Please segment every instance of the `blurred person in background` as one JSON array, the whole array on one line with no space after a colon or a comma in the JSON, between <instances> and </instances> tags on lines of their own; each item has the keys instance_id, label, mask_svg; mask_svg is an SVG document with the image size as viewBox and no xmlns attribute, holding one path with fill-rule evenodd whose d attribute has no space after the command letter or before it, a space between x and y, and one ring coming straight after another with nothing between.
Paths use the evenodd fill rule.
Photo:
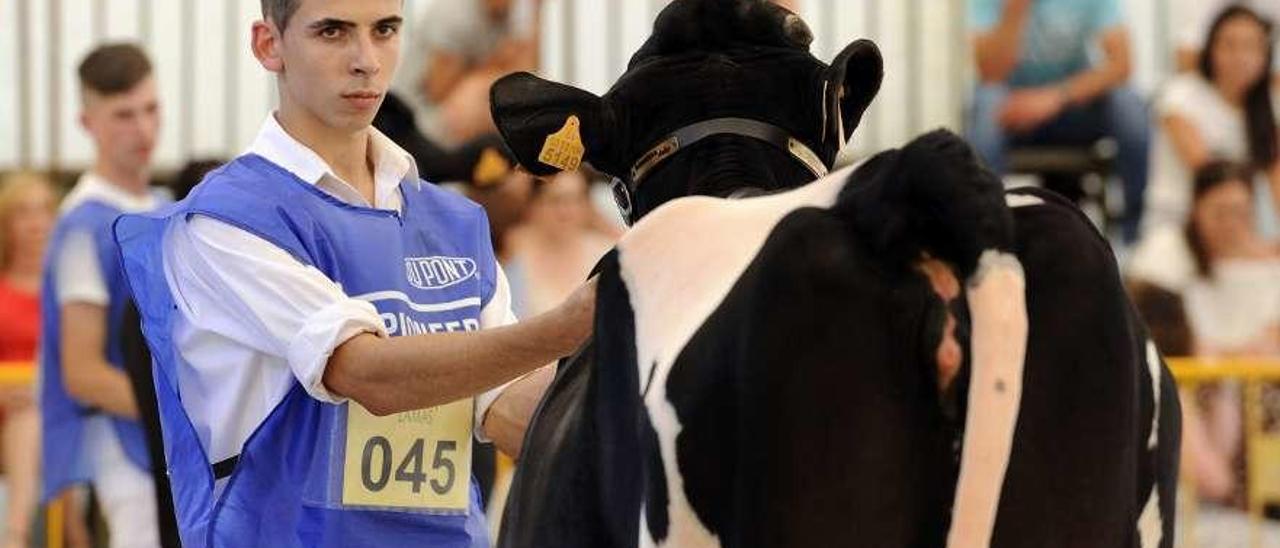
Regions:
<instances>
[{"instance_id":1,"label":"blurred person in background","mask_svg":"<svg viewBox=\"0 0 1280 548\"><path fill-rule=\"evenodd\" d=\"M1260 236L1255 228L1249 167L1227 162L1212 162L1199 171L1195 183L1193 208L1186 227L1187 241L1195 263L1197 277L1184 294L1198 354L1221 356L1239 355L1280 357L1280 246Z\"/></svg>"},{"instance_id":2,"label":"blurred person in background","mask_svg":"<svg viewBox=\"0 0 1280 548\"><path fill-rule=\"evenodd\" d=\"M1113 137L1118 145L1118 171L1124 185L1124 240L1136 240L1147 178L1148 116L1144 101L1125 85L1132 70L1131 49L1118 0L969 0L969 14L979 85L974 96L967 137L991 170L1005 173L1008 150L1024 145L1089 146L1104 137ZM1097 44L1103 54L1099 63L1091 62L1090 49Z\"/></svg>"},{"instance_id":3,"label":"blurred person in background","mask_svg":"<svg viewBox=\"0 0 1280 548\"><path fill-rule=\"evenodd\" d=\"M41 265L46 244L54 223L57 200L52 185L43 177L29 173L18 173L0 179L0 311L0 367L20 367L33 374L40 327L40 309L39 300ZM0 385L0 409L3 413L3 422L0 426L0 441L3 445L2 455L7 487L7 515L3 547L15 548L28 546L36 495L39 452L39 417L34 402L33 387L29 384L11 385Z\"/></svg>"},{"instance_id":4,"label":"blurred person in background","mask_svg":"<svg viewBox=\"0 0 1280 548\"><path fill-rule=\"evenodd\" d=\"M535 181L525 221L509 233L506 240L506 268L512 288L513 304L518 317L539 314L553 308L579 286L597 262L614 245L615 239L605 235L593 226L594 209L588 194L590 185L582 171L560 173L548 179Z\"/></svg>"},{"instance_id":5,"label":"blurred person in background","mask_svg":"<svg viewBox=\"0 0 1280 548\"><path fill-rule=\"evenodd\" d=\"M402 73L396 87L416 108L419 126L429 135L447 146L457 145L496 130L490 117L488 98L490 85L501 76L513 72L534 70L538 63L537 25L541 0L433 0L416 27L416 37L405 52Z\"/></svg>"},{"instance_id":6,"label":"blurred person in background","mask_svg":"<svg viewBox=\"0 0 1280 548\"><path fill-rule=\"evenodd\" d=\"M1152 176L1147 190L1144 232L1152 232L1162 227L1180 228L1186 221L1190 210L1193 174L1216 158L1247 164L1259 173L1257 193L1258 218L1264 235L1275 236L1275 199L1280 196L1280 157L1277 153L1277 104L1280 94L1269 85L1272 24L1247 7L1234 6L1216 15L1208 33L1209 41L1199 56L1194 73L1179 75L1167 84L1156 104L1157 125L1154 145L1151 152Z\"/></svg>"},{"instance_id":7,"label":"blurred person in background","mask_svg":"<svg viewBox=\"0 0 1280 548\"><path fill-rule=\"evenodd\" d=\"M1202 407L1212 404L1212 398L1206 398L1202 403L1194 392L1183 387L1180 391L1183 404L1181 467L1185 476L1194 483L1195 495L1198 499L1219 502L1228 500L1238 487L1231 456L1223 451L1211 440ZM1135 307L1141 314L1160 353L1167 358L1183 358L1193 356L1195 344L1182 295L1150 282L1129 280L1126 285ZM1202 387L1198 392L1210 394L1217 387Z\"/></svg>"},{"instance_id":8,"label":"blurred person in background","mask_svg":"<svg viewBox=\"0 0 1280 548\"><path fill-rule=\"evenodd\" d=\"M1247 167L1227 162L1211 162L1197 174L1191 215L1186 226L1187 241L1196 267L1196 277L1183 294L1189 324L1194 338L1194 354L1204 357L1247 357L1280 358L1280 246L1259 236L1254 225L1250 178L1251 172ZM1188 424L1189 469L1195 474L1198 490L1206 498L1242 507L1243 501L1241 398L1238 384L1222 383L1204 387L1198 395L1202 417ZM1280 413L1275 387L1264 387L1264 411L1268 425L1274 426Z\"/></svg>"},{"instance_id":9,"label":"blurred person in background","mask_svg":"<svg viewBox=\"0 0 1280 548\"><path fill-rule=\"evenodd\" d=\"M1179 72L1196 72L1202 49L1209 41L1209 34L1215 18L1227 8L1233 5L1241 5L1249 8L1272 21L1280 21L1280 3L1275 0L1174 0L1171 6L1176 25L1175 48L1176 61ZM1273 64L1270 69L1278 76L1272 82L1280 85L1280 68ZM1273 48L1280 47L1280 43L1273 43Z\"/></svg>"},{"instance_id":10,"label":"blurred person in background","mask_svg":"<svg viewBox=\"0 0 1280 548\"><path fill-rule=\"evenodd\" d=\"M42 445L43 499L51 498L76 483L91 482L100 501L112 548L158 546L157 510L144 433L138 421L138 406L130 381L123 370L121 319L129 296L110 226L121 213L149 211L159 202L149 185L151 159L161 124L157 89L150 61L141 49L128 43L98 46L83 59L78 69L81 92L81 124L95 144L94 165L83 174L61 205L59 219L52 235L41 289L42 319L40 408L45 439L58 441Z\"/></svg>"}]
</instances>

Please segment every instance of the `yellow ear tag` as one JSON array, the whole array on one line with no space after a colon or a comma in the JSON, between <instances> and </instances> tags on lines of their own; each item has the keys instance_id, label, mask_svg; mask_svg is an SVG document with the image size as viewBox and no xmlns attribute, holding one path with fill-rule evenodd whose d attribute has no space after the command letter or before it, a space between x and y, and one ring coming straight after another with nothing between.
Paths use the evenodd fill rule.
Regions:
<instances>
[{"instance_id":1,"label":"yellow ear tag","mask_svg":"<svg viewBox=\"0 0 1280 548\"><path fill-rule=\"evenodd\" d=\"M510 170L511 165L498 151L492 148L486 147L481 154L473 171L473 183L479 187L488 187L500 183Z\"/></svg>"},{"instance_id":2,"label":"yellow ear tag","mask_svg":"<svg viewBox=\"0 0 1280 548\"><path fill-rule=\"evenodd\" d=\"M572 171L577 169L581 164L585 151L580 132L580 121L576 115L570 115L561 129L547 137L538 158L541 163L566 171Z\"/></svg>"}]
</instances>

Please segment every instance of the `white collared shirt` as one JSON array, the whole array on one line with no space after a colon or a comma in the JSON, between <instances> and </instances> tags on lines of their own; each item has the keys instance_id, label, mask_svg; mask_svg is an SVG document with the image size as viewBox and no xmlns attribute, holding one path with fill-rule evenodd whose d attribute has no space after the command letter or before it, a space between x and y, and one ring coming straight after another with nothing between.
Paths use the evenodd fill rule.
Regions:
<instances>
[{"instance_id":1,"label":"white collared shirt","mask_svg":"<svg viewBox=\"0 0 1280 548\"><path fill-rule=\"evenodd\" d=\"M315 398L332 404L346 401L330 393L321 381L332 350L358 333L388 334L373 305L346 295L340 286L313 267L301 263L284 250L251 233L209 217L197 215L184 222L171 222L163 244L165 273L179 312L174 325L174 340L183 362L178 367L179 387L183 395L183 404L212 463L238 455L244 443L287 393L295 379ZM318 155L288 134L273 115L269 115L247 153L259 155L338 199L355 205L370 206L355 188L335 175L334 170ZM375 129L369 128L375 179L374 208L401 210L400 183L407 180L421 185L416 167L409 154ZM508 283L499 266L495 294L480 314L481 329L513 323ZM476 397L476 434L482 440L483 416L504 386Z\"/></svg>"},{"instance_id":2,"label":"white collared shirt","mask_svg":"<svg viewBox=\"0 0 1280 548\"><path fill-rule=\"evenodd\" d=\"M59 305L74 302L92 304L106 307L109 303L109 295L98 257L96 235L81 231L67 233L56 259L55 283ZM86 201L99 201L126 213L144 212L153 209L157 204L156 197L149 192L139 195L127 191L91 171L86 171L80 176L75 185L58 207L60 215L65 215Z\"/></svg>"}]
</instances>

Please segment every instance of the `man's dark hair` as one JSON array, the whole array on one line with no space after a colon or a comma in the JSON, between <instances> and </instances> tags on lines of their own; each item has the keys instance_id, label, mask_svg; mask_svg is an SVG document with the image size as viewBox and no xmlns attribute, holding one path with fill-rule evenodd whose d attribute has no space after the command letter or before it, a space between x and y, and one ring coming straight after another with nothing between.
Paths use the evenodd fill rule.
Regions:
<instances>
[{"instance_id":1,"label":"man's dark hair","mask_svg":"<svg viewBox=\"0 0 1280 548\"><path fill-rule=\"evenodd\" d=\"M289 20L300 6L301 0L261 0L261 8L263 18L272 21L280 32L284 31Z\"/></svg>"},{"instance_id":2,"label":"man's dark hair","mask_svg":"<svg viewBox=\"0 0 1280 548\"><path fill-rule=\"evenodd\" d=\"M78 74L82 90L89 91L105 96L115 95L129 91L140 82L152 74L152 64L144 51L136 45L127 43L119 43L101 46L90 52L79 65Z\"/></svg>"}]
</instances>

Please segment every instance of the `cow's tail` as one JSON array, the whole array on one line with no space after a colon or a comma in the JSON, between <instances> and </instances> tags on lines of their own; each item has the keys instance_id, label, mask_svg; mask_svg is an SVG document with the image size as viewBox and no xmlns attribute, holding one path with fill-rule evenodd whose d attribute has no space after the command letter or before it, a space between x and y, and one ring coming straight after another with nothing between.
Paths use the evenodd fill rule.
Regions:
<instances>
[{"instance_id":1,"label":"cow's tail","mask_svg":"<svg viewBox=\"0 0 1280 548\"><path fill-rule=\"evenodd\" d=\"M941 130L921 136L901 149L879 154L857 170L837 201L836 212L851 224L858 241L868 244L886 268L908 270L924 259L937 259L949 264L959 278L965 280L971 323L970 351L971 367L964 440L948 539L948 547L988 546L994 528L1000 493L1010 458L1021 395L1028 326L1024 292L1025 280L1021 265L1012 251L1013 227L1000 179L980 165L968 145L955 134Z\"/></svg>"}]
</instances>

